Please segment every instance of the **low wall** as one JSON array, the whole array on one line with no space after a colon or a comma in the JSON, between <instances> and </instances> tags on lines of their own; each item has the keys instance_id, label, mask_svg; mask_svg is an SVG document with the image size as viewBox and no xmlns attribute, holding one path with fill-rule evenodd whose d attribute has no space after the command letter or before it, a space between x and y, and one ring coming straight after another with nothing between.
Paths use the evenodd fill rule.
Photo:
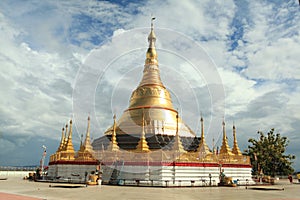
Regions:
<instances>
[{"instance_id":1,"label":"low wall","mask_svg":"<svg viewBox=\"0 0 300 200\"><path fill-rule=\"evenodd\" d=\"M26 176L28 177L29 173L34 173L34 171L0 171L0 178L16 177L18 177L22 178Z\"/></svg>"},{"instance_id":2,"label":"low wall","mask_svg":"<svg viewBox=\"0 0 300 200\"><path fill-rule=\"evenodd\" d=\"M85 176L86 173L89 174L93 171L95 172L97 168L97 165L86 165L80 164L82 165L76 164L56 164L52 165L49 165L48 172L48 177L54 179L66 179L71 180L84 181L86 177Z\"/></svg>"}]
</instances>

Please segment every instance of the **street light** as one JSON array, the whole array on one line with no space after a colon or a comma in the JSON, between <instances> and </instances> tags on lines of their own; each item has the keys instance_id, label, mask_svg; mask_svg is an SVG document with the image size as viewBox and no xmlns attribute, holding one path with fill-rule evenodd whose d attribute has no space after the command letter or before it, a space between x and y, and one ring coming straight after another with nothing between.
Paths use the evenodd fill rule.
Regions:
<instances>
[{"instance_id":1,"label":"street light","mask_svg":"<svg viewBox=\"0 0 300 200\"><path fill-rule=\"evenodd\" d=\"M46 147L47 146L43 145L42 144L43 152L41 163L42 178L44 181L44 162L46 155Z\"/></svg>"}]
</instances>

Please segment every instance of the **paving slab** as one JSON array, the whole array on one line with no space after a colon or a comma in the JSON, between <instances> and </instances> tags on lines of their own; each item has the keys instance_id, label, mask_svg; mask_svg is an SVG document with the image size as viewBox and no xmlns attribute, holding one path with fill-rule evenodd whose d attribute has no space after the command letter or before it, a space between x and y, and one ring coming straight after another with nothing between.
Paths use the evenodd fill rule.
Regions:
<instances>
[{"instance_id":1,"label":"paving slab","mask_svg":"<svg viewBox=\"0 0 300 200\"><path fill-rule=\"evenodd\" d=\"M189 200L210 199L217 200L215 199L230 200L234 199L251 200L255 199L264 200L300 200L300 184L289 184L288 180L282 180L272 187L284 188L284 190L248 190L245 186L231 187L191 187L177 188L139 187L117 186L111 186L107 185L82 187L75 188L69 187L65 188L59 187L49 187L49 183L31 182L33 181L23 180L20 178L8 178L8 180L0 182L0 192L7 193L40 199L55 200L69 200L86 199L101 200L105 199L144 200L142 199L151 200L167 199L178 200L185 199Z\"/></svg>"}]
</instances>

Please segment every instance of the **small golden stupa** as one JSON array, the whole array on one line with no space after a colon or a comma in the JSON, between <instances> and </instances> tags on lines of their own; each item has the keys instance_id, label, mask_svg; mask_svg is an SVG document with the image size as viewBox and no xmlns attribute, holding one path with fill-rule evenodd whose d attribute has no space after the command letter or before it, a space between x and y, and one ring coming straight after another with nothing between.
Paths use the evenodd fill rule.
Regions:
<instances>
[{"instance_id":1,"label":"small golden stupa","mask_svg":"<svg viewBox=\"0 0 300 200\"><path fill-rule=\"evenodd\" d=\"M61 142L56 152L50 156L49 162L48 175L53 181L63 181L63 179L75 179L79 182L85 182L86 177L86 173L89 173L96 170L99 164L98 160L94 157L94 151L91 144L90 137L90 117L88 117L88 122L86 135L85 140L81 142L79 150L76 152L73 145L72 136L72 120L70 120L69 125L67 124L62 130ZM69 126L69 132L67 131Z\"/></svg>"},{"instance_id":2,"label":"small golden stupa","mask_svg":"<svg viewBox=\"0 0 300 200\"><path fill-rule=\"evenodd\" d=\"M56 152L50 156L50 163L58 163L61 161L91 161L93 162L98 161L93 157L94 152L91 144L90 137L90 117L88 117L88 122L86 136L84 142L81 141L80 148L76 153L73 146L72 135L72 120L70 120L69 125L69 131L67 134L68 128L68 124L66 124L65 128L66 129L62 128L62 132L61 141L59 146ZM65 129L65 134L64 132Z\"/></svg>"}]
</instances>

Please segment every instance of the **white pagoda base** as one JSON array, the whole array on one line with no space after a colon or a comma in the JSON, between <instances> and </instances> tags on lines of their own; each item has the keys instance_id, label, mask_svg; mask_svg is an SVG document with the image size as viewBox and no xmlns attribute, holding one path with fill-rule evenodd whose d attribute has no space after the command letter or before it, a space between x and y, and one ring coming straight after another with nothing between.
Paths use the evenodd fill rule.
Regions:
<instances>
[{"instance_id":1,"label":"white pagoda base","mask_svg":"<svg viewBox=\"0 0 300 200\"><path fill-rule=\"evenodd\" d=\"M217 186L220 181L219 176L222 169L225 175L232 178L233 182L239 185L249 185L254 184L251 175L251 165L226 164L220 168L219 164L215 163L184 162L143 162L120 162L107 163L101 167L103 173L102 178L103 183L117 184L122 185L135 185L171 187L190 186Z\"/></svg>"},{"instance_id":2,"label":"white pagoda base","mask_svg":"<svg viewBox=\"0 0 300 200\"><path fill-rule=\"evenodd\" d=\"M48 173L48 177L51 179L58 181L82 182L85 182L87 178L86 175L96 171L98 166L97 162L93 162L85 161L81 162L75 161L57 161L54 163L49 163Z\"/></svg>"}]
</instances>

